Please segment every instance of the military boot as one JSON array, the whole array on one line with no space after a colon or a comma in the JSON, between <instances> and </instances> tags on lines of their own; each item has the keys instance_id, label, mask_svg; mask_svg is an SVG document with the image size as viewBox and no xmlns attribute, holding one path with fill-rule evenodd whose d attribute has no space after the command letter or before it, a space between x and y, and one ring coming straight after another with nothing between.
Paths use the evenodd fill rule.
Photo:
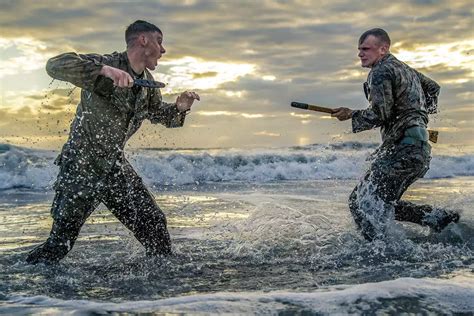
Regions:
<instances>
[{"instance_id":1,"label":"military boot","mask_svg":"<svg viewBox=\"0 0 474 316\"><path fill-rule=\"evenodd\" d=\"M451 223L457 223L460 218L459 212L451 210L439 209L435 208L433 211L425 215L422 221L422 225L428 226L436 232L440 232L447 226Z\"/></svg>"}]
</instances>

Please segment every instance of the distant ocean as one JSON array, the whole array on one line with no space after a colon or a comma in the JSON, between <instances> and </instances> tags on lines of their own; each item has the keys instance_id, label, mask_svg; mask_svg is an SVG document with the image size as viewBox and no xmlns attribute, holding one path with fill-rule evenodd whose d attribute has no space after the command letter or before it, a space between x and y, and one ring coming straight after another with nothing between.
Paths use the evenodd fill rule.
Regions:
<instances>
[{"instance_id":1,"label":"distant ocean","mask_svg":"<svg viewBox=\"0 0 474 316\"><path fill-rule=\"evenodd\" d=\"M147 149L133 151L127 156L138 172L149 185L162 186L170 186L203 183L218 183L239 181L257 183L265 183L274 181L295 180L358 179L367 167L366 158L378 145L353 142L332 145L313 145L274 149L247 150L231 149L193 149L179 150ZM59 152L54 151L34 150L0 143L0 189L22 188L33 189L49 189L56 178L58 168L52 164ZM446 155L434 156L426 178L432 179L474 175L474 154L450 156Z\"/></svg>"},{"instance_id":2,"label":"distant ocean","mask_svg":"<svg viewBox=\"0 0 474 316\"><path fill-rule=\"evenodd\" d=\"M123 315L143 313L240 314L460 314L471 315L474 311L474 154L434 154L429 173L409 189L404 198L414 202L456 209L462 213L460 222L449 226L438 234L418 225L393 222L386 239L371 243L364 241L356 230L347 206L347 197L369 164L365 159L378 145L351 142L338 144L266 149L140 149L128 152L127 157L147 184L167 217L173 244L173 256L165 258L148 258L135 238L101 205L87 221L74 248L60 264L52 266L24 264L27 251L47 238L51 224L49 210L53 196L52 185L59 170L52 163L59 152L29 149L0 143L0 315Z\"/></svg>"}]
</instances>

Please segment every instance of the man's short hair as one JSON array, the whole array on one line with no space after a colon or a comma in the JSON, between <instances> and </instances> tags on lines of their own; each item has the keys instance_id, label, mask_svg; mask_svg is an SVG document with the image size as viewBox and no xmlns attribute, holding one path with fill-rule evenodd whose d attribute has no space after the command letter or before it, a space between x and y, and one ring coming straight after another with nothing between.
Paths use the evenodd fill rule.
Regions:
<instances>
[{"instance_id":1,"label":"man's short hair","mask_svg":"<svg viewBox=\"0 0 474 316\"><path fill-rule=\"evenodd\" d=\"M145 32L157 32L161 34L163 34L161 30L156 26L155 25L145 21L141 20L137 20L128 26L125 32L125 39L127 46L128 47L132 46L133 42L137 39L139 34Z\"/></svg>"},{"instance_id":2,"label":"man's short hair","mask_svg":"<svg viewBox=\"0 0 474 316\"><path fill-rule=\"evenodd\" d=\"M380 28L374 28L365 32L360 36L359 41L359 45L360 45L365 41L367 37L371 35L375 37L382 43L388 44L388 46L390 46L391 42L390 38L387 32L384 30Z\"/></svg>"}]
</instances>

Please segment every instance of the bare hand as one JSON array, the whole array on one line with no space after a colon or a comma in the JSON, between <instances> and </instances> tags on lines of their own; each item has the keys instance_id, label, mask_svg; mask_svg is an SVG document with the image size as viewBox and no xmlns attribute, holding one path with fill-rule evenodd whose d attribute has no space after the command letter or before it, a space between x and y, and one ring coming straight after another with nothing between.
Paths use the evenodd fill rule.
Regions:
<instances>
[{"instance_id":1,"label":"bare hand","mask_svg":"<svg viewBox=\"0 0 474 316\"><path fill-rule=\"evenodd\" d=\"M186 91L177 97L176 101L176 105L178 109L178 111L183 112L188 111L191 107L195 99L196 100L200 101L200 98L198 94L194 92L190 92Z\"/></svg>"},{"instance_id":2,"label":"bare hand","mask_svg":"<svg viewBox=\"0 0 474 316\"><path fill-rule=\"evenodd\" d=\"M113 80L115 86L123 88L130 87L132 87L134 82L133 78L126 72L120 69L105 65L101 68L100 74Z\"/></svg>"},{"instance_id":3,"label":"bare hand","mask_svg":"<svg viewBox=\"0 0 474 316\"><path fill-rule=\"evenodd\" d=\"M353 110L343 107L339 107L341 108L337 108L333 109L332 114L331 112L331 117L336 117L338 120L343 121L347 120L351 118L352 118Z\"/></svg>"}]
</instances>

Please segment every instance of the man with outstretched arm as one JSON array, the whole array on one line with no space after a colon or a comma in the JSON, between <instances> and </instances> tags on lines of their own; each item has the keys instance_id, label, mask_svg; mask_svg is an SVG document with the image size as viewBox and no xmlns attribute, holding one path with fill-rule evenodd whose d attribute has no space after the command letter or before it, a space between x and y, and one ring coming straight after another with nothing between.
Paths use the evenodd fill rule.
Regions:
<instances>
[{"instance_id":1,"label":"man with outstretched arm","mask_svg":"<svg viewBox=\"0 0 474 316\"><path fill-rule=\"evenodd\" d=\"M101 201L128 228L145 248L147 255L167 255L171 253L171 244L165 216L156 203L153 197L124 155L124 147L127 141L139 128L145 118L154 123L160 123L170 128L183 126L186 115L195 100L199 100L199 96L193 92L184 92L178 96L175 103L164 103L159 88L140 87L133 84L135 79L154 80L150 72L156 68L158 61L165 52L163 45L163 33L158 27L145 21L138 20L127 27L125 34L127 48L125 52L106 55L67 53L51 58L45 67L49 75L55 79L66 81L82 89L80 102L70 130L69 138L55 163L61 168L54 187L56 192L52 205L51 213L53 220L51 232L46 242L31 251L26 259L28 263L53 263L62 259L72 248L84 223Z\"/></svg>"},{"instance_id":2,"label":"man with outstretched arm","mask_svg":"<svg viewBox=\"0 0 474 316\"><path fill-rule=\"evenodd\" d=\"M353 110L341 107L333 110L332 116L342 121L351 119L353 133L380 127L383 143L373 156L372 164L361 181L352 192L349 199L349 207L355 221L363 236L368 240L385 236L387 221L392 217L400 221L407 221L428 226L439 232L450 223L459 221L459 214L453 211L434 208L428 205L417 205L400 199L409 186L428 171L431 158L431 147L428 142L427 124L428 114L437 112L437 99L440 87L437 83L395 58L390 52L390 38L383 29L376 28L367 31L360 36L358 49L362 67L371 68L364 88L369 104L368 108L363 110Z\"/></svg>"}]
</instances>

